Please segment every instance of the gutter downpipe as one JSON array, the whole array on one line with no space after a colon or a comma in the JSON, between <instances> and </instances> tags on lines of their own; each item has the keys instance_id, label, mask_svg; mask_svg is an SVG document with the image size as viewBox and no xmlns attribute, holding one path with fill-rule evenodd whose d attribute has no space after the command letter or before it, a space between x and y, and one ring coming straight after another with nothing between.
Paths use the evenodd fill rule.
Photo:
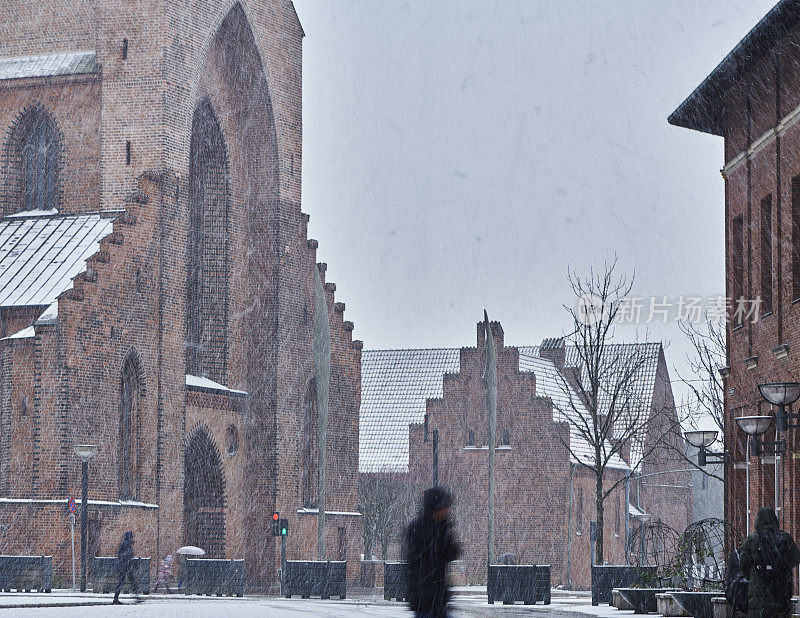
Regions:
<instances>
[{"instance_id":1,"label":"gutter downpipe","mask_svg":"<svg viewBox=\"0 0 800 618\"><path fill-rule=\"evenodd\" d=\"M751 437L748 433L747 443L746 482L746 534L750 535L750 461L751 445L750 443Z\"/></svg>"},{"instance_id":2,"label":"gutter downpipe","mask_svg":"<svg viewBox=\"0 0 800 618\"><path fill-rule=\"evenodd\" d=\"M571 528L573 499L573 483L576 464L571 462L570 493L568 519L568 534L567 557L566 572L567 588L572 590L571 577Z\"/></svg>"},{"instance_id":3,"label":"gutter downpipe","mask_svg":"<svg viewBox=\"0 0 800 618\"><path fill-rule=\"evenodd\" d=\"M625 487L624 485L625 493L625 552L627 552L630 536L630 481L631 471L629 470L625 476Z\"/></svg>"}]
</instances>

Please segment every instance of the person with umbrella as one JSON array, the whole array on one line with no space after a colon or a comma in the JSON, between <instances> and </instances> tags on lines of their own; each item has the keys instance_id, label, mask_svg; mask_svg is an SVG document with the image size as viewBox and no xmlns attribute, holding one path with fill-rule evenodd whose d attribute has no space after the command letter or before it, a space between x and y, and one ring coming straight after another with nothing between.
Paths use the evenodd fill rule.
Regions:
<instances>
[{"instance_id":1,"label":"person with umbrella","mask_svg":"<svg viewBox=\"0 0 800 618\"><path fill-rule=\"evenodd\" d=\"M206 554L205 550L195 546L183 546L176 551L178 572L178 580L177 589L181 589L183 586L185 578L186 566L186 561L189 556L201 556Z\"/></svg>"},{"instance_id":2,"label":"person with umbrella","mask_svg":"<svg viewBox=\"0 0 800 618\"><path fill-rule=\"evenodd\" d=\"M126 531L118 549L116 566L118 578L113 601L113 604L121 604L119 597L122 588L126 581L130 582L131 590L135 596L135 603L141 602L139 595L139 586L134 567L134 557L133 544L134 536L132 531Z\"/></svg>"}]
</instances>

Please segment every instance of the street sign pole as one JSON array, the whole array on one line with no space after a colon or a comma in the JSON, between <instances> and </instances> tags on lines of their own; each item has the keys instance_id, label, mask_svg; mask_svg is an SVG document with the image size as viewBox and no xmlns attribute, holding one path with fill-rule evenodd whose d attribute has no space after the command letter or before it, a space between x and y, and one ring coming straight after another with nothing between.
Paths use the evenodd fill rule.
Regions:
<instances>
[{"instance_id":1,"label":"street sign pole","mask_svg":"<svg viewBox=\"0 0 800 618\"><path fill-rule=\"evenodd\" d=\"M72 588L74 593L76 590L76 574L75 551L75 517L74 513L70 513L70 523L72 547Z\"/></svg>"},{"instance_id":2,"label":"street sign pole","mask_svg":"<svg viewBox=\"0 0 800 618\"><path fill-rule=\"evenodd\" d=\"M283 598L284 592L284 585L286 562L286 535L281 534L281 576L280 581L281 595Z\"/></svg>"}]
</instances>

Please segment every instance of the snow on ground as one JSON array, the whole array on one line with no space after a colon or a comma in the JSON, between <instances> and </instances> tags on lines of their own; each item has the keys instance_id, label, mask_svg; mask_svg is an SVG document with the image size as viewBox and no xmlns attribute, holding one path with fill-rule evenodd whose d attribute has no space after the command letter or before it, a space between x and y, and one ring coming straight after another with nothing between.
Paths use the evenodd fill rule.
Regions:
<instances>
[{"instance_id":1,"label":"snow on ground","mask_svg":"<svg viewBox=\"0 0 800 618\"><path fill-rule=\"evenodd\" d=\"M97 595L55 591L51 594L0 594L0 618L7 616L99 617L111 616L149 618L194 616L212 618L233 616L240 618L267 616L278 618L298 618L308 616L317 616L325 618L409 618L413 615L404 604L384 601L381 597L351 598L343 600L329 600L270 597L227 598L174 595L148 595L143 604L133 605L130 597L123 596L124 606L111 606L111 595ZM552 604L531 606L518 605L510 606L499 603L488 605L484 589L454 589L452 618L538 616L552 616L562 618L588 616L599 618L625 618L633 611L621 611L609 606L592 607L588 594L577 592L553 591Z\"/></svg>"}]
</instances>

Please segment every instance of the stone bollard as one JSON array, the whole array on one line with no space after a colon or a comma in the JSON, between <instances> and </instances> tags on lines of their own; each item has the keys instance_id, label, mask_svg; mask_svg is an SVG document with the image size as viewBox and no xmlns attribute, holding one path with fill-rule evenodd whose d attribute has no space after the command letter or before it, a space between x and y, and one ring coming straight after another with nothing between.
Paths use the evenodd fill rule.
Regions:
<instances>
[{"instance_id":1,"label":"stone bollard","mask_svg":"<svg viewBox=\"0 0 800 618\"><path fill-rule=\"evenodd\" d=\"M657 608L657 613L666 617L685 616L689 615L675 600L670 593L663 593L661 594L656 594Z\"/></svg>"},{"instance_id":2,"label":"stone bollard","mask_svg":"<svg viewBox=\"0 0 800 618\"><path fill-rule=\"evenodd\" d=\"M747 614L739 612L735 612L732 607L728 604L726 598L723 596L712 598L714 618L747 618Z\"/></svg>"},{"instance_id":3,"label":"stone bollard","mask_svg":"<svg viewBox=\"0 0 800 618\"><path fill-rule=\"evenodd\" d=\"M620 610L633 610L634 608L632 604L628 603L622 596L617 589L612 589L612 601L611 605Z\"/></svg>"}]
</instances>

